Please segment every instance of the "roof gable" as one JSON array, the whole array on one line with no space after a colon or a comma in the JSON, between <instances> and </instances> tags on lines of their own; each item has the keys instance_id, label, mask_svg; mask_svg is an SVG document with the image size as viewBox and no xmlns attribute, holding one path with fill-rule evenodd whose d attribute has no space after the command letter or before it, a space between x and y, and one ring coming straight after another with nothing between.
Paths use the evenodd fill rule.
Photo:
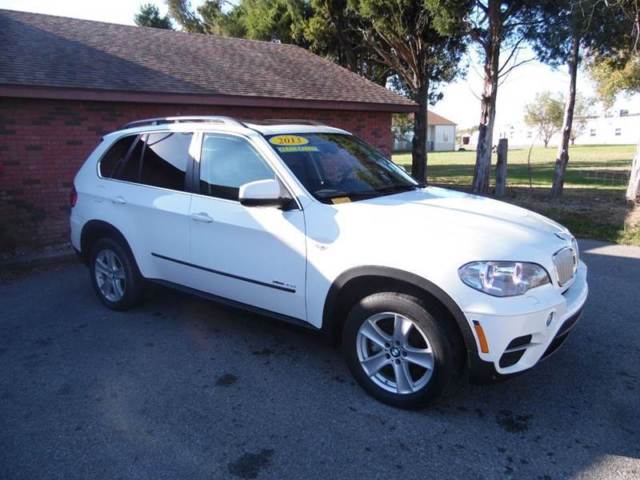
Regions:
<instances>
[{"instance_id":1,"label":"roof gable","mask_svg":"<svg viewBox=\"0 0 640 480\"><path fill-rule=\"evenodd\" d=\"M379 105L385 109L397 111L414 110L415 103L304 49L291 45L121 25L5 10L0 10L0 40L4 50L0 58L0 85L62 88L180 95L253 97L315 102L348 102Z\"/></svg>"}]
</instances>

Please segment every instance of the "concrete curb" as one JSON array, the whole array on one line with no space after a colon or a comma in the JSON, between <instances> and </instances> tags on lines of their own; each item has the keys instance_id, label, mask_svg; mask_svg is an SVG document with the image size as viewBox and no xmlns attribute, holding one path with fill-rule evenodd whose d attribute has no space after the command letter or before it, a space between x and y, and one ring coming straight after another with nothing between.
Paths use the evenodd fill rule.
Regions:
<instances>
[{"instance_id":1,"label":"concrete curb","mask_svg":"<svg viewBox=\"0 0 640 480\"><path fill-rule=\"evenodd\" d=\"M21 255L17 255L5 258L0 260L0 270L24 269L59 263L65 263L77 259L77 255L71 246L65 246L55 249Z\"/></svg>"}]
</instances>

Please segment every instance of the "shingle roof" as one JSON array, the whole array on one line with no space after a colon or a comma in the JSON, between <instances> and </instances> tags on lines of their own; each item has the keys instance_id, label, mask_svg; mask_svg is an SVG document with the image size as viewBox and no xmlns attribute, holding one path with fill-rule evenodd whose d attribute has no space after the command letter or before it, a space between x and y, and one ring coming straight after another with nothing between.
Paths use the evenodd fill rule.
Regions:
<instances>
[{"instance_id":1,"label":"shingle roof","mask_svg":"<svg viewBox=\"0 0 640 480\"><path fill-rule=\"evenodd\" d=\"M353 102L385 106L386 111L400 106L398 111L412 109L415 103L304 49L291 45L121 25L0 9L0 85L68 88L93 90L186 95L237 96L332 102Z\"/></svg>"},{"instance_id":2,"label":"shingle roof","mask_svg":"<svg viewBox=\"0 0 640 480\"><path fill-rule=\"evenodd\" d=\"M428 124L431 125L457 125L456 123L442 116L431 111L428 111Z\"/></svg>"}]
</instances>

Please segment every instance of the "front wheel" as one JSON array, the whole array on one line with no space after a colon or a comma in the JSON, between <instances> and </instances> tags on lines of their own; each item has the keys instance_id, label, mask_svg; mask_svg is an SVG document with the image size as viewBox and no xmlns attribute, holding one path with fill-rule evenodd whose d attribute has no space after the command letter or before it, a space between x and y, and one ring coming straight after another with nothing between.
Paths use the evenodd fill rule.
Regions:
<instances>
[{"instance_id":1,"label":"front wheel","mask_svg":"<svg viewBox=\"0 0 640 480\"><path fill-rule=\"evenodd\" d=\"M363 299L350 310L343 332L343 349L350 370L360 385L375 398L387 404L401 408L420 408L440 395L455 373L455 346L447 334L447 318L435 318L420 300L412 296L396 293L376 293Z\"/></svg>"}]
</instances>

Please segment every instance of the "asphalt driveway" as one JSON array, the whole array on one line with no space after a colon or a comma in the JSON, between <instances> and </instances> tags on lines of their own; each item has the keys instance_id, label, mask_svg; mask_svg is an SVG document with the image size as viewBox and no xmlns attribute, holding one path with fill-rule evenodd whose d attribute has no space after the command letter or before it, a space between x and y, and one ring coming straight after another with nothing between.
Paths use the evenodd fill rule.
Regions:
<instances>
[{"instance_id":1,"label":"asphalt driveway","mask_svg":"<svg viewBox=\"0 0 640 480\"><path fill-rule=\"evenodd\" d=\"M640 249L584 241L583 257L590 268L591 295L581 322L560 351L527 374L494 386L463 386L434 407L418 412L399 411L375 402L354 384L338 352L312 334L158 287L144 305L131 312L115 313L102 308L91 289L86 268L76 263L4 281L0 286L0 479L233 478L287 479L292 478L535 478L640 478Z\"/></svg>"}]
</instances>

